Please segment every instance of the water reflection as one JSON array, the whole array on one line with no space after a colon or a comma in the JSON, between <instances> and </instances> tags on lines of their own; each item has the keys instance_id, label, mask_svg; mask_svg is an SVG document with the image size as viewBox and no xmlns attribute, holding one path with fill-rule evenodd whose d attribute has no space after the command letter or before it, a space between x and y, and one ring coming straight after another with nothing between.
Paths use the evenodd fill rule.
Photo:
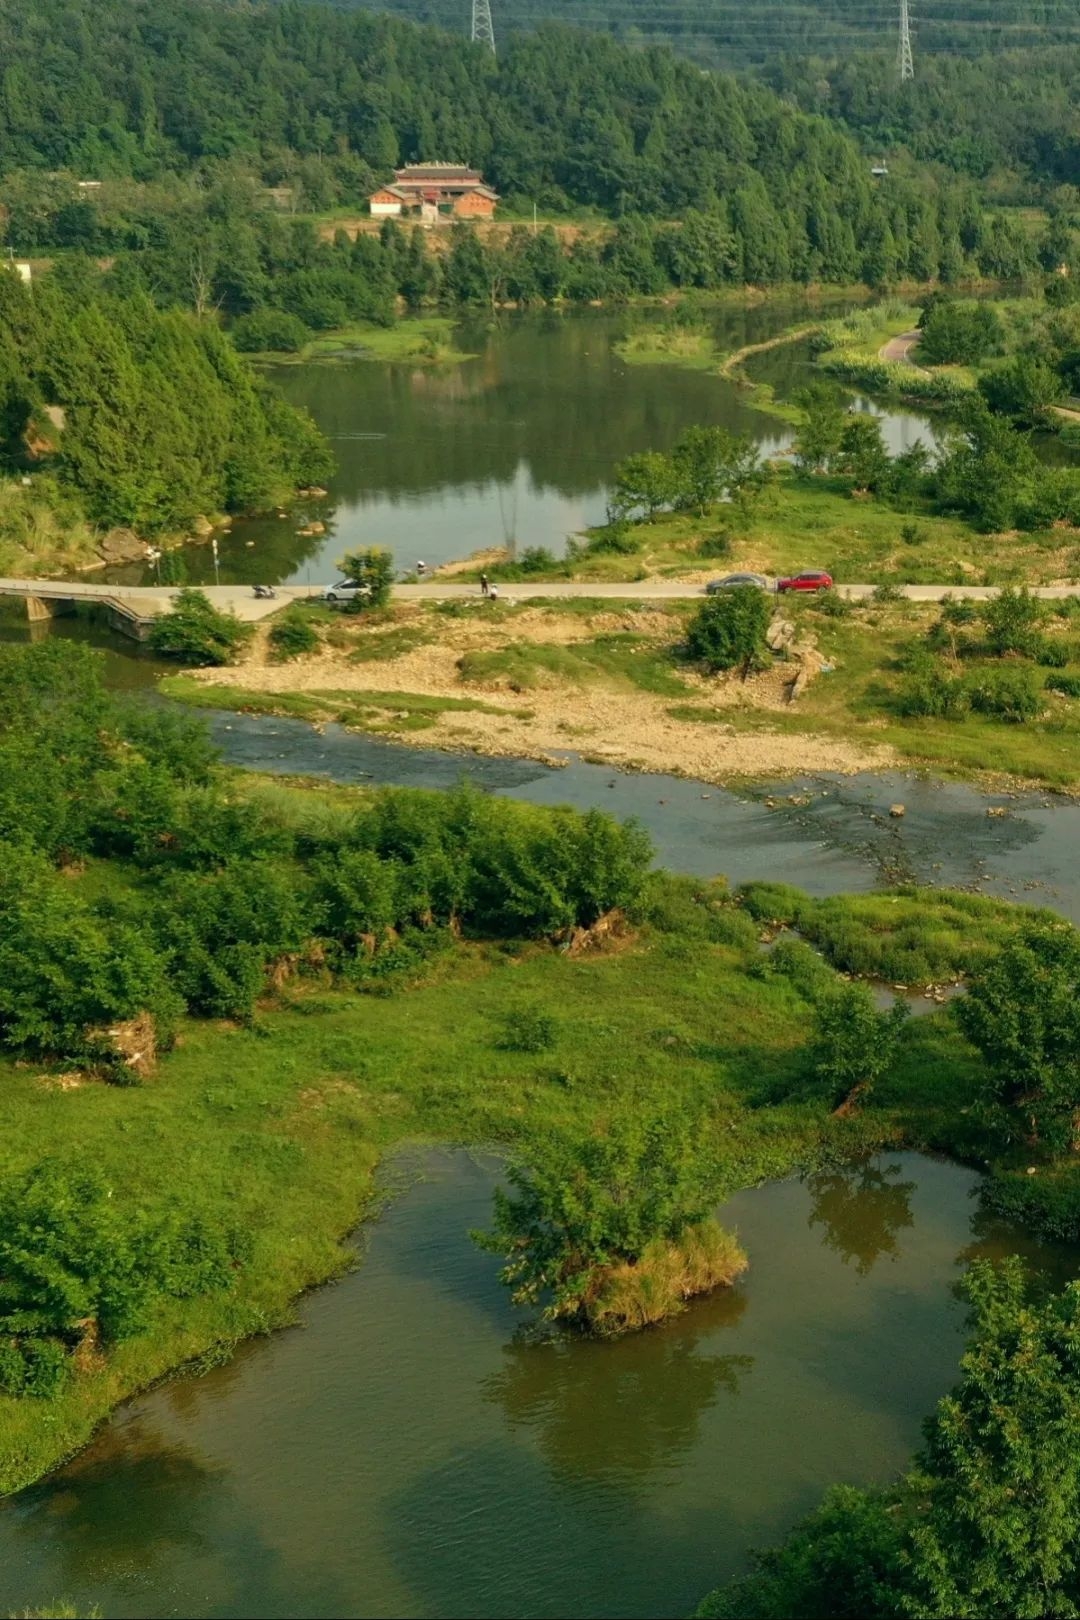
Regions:
<instances>
[{"instance_id":1,"label":"water reflection","mask_svg":"<svg viewBox=\"0 0 1080 1620\"><path fill-rule=\"evenodd\" d=\"M211 1543L216 1535L223 1497L229 1494L228 1469L208 1464L184 1445L166 1442L151 1423L136 1420L108 1427L93 1448L54 1478L22 1494L6 1511L17 1526L18 1536L38 1547L44 1531L55 1557L53 1576L63 1590L86 1589L103 1567L143 1575Z\"/></svg>"},{"instance_id":2,"label":"water reflection","mask_svg":"<svg viewBox=\"0 0 1080 1620\"><path fill-rule=\"evenodd\" d=\"M899 1255L898 1235L914 1223L910 1200L915 1188L914 1181L897 1179L902 1174L901 1165L870 1161L858 1167L826 1172L805 1178L812 1202L807 1225L821 1228L824 1245L853 1265L859 1276L866 1276L882 1256L895 1260Z\"/></svg>"},{"instance_id":3,"label":"water reflection","mask_svg":"<svg viewBox=\"0 0 1080 1620\"><path fill-rule=\"evenodd\" d=\"M457 347L475 357L446 369L343 358L335 363L277 366L273 380L292 401L309 409L333 444L339 464L328 501L314 514L329 525L326 536L298 536L302 523L272 517L239 524L220 544L221 580L326 583L341 553L363 543L390 545L399 567L444 561L490 545L564 547L567 536L603 518L611 470L625 455L651 448L667 450L687 425L712 422L753 436L767 455L789 443L791 428L752 407L748 393L708 369L686 370L676 366L627 365L616 351L627 317L602 311L550 311L468 321L457 331ZM709 318L719 350L728 351L770 337L811 308L805 302L713 310ZM192 583L214 578L209 548L195 546L186 553ZM635 312L634 323L666 320L664 312Z\"/></svg>"},{"instance_id":4,"label":"water reflection","mask_svg":"<svg viewBox=\"0 0 1080 1620\"><path fill-rule=\"evenodd\" d=\"M504 1347L502 1368L484 1384L484 1398L499 1405L510 1427L530 1430L549 1466L560 1476L621 1482L631 1492L652 1489L653 1475L673 1468L698 1439L702 1417L722 1395L737 1396L741 1379L752 1370L753 1356L716 1353L711 1347L718 1332L736 1326L746 1309L746 1296L736 1287L693 1302L687 1314L642 1336L631 1355L620 1354L619 1346L555 1334L539 1342L526 1336Z\"/></svg>"}]
</instances>

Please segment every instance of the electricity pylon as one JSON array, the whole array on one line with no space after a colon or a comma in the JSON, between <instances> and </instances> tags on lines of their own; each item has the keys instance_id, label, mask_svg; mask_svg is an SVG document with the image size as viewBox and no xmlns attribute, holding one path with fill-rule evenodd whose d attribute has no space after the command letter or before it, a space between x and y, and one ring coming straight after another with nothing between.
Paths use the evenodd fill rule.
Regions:
<instances>
[{"instance_id":1,"label":"electricity pylon","mask_svg":"<svg viewBox=\"0 0 1080 1620\"><path fill-rule=\"evenodd\" d=\"M473 0L471 36L472 41L486 45L494 56L496 52L490 4L490 0Z\"/></svg>"},{"instance_id":2,"label":"electricity pylon","mask_svg":"<svg viewBox=\"0 0 1080 1620\"><path fill-rule=\"evenodd\" d=\"M914 72L910 25L909 0L900 0L900 31L898 57L898 69L901 82L913 80ZM475 37L475 0L474 1L474 39Z\"/></svg>"}]
</instances>

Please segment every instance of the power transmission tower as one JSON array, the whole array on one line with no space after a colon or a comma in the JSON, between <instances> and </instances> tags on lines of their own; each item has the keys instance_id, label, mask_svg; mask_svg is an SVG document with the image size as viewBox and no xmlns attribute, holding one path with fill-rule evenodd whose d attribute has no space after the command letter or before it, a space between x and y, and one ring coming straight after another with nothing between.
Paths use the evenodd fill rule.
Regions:
<instances>
[{"instance_id":1,"label":"power transmission tower","mask_svg":"<svg viewBox=\"0 0 1080 1620\"><path fill-rule=\"evenodd\" d=\"M898 69L901 82L913 80L914 72L910 25L909 0L900 0L900 29L898 59ZM475 20L475 0L474 1L474 18ZM474 20L474 38L476 37Z\"/></svg>"},{"instance_id":2,"label":"power transmission tower","mask_svg":"<svg viewBox=\"0 0 1080 1620\"><path fill-rule=\"evenodd\" d=\"M472 41L486 45L494 55L496 54L490 0L473 0L471 36Z\"/></svg>"}]
</instances>

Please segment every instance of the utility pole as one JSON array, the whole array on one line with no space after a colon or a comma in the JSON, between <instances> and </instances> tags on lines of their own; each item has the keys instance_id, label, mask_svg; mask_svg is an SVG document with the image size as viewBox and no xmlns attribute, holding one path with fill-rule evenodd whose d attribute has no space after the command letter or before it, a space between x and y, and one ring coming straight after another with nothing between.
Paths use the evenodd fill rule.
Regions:
<instances>
[{"instance_id":1,"label":"utility pole","mask_svg":"<svg viewBox=\"0 0 1080 1620\"><path fill-rule=\"evenodd\" d=\"M496 52L491 11L490 0L473 0L471 35L472 42L486 45L494 56Z\"/></svg>"},{"instance_id":2,"label":"utility pole","mask_svg":"<svg viewBox=\"0 0 1080 1620\"><path fill-rule=\"evenodd\" d=\"M914 79L914 72L910 25L909 0L900 0L900 29L898 59L899 80L903 83Z\"/></svg>"}]
</instances>

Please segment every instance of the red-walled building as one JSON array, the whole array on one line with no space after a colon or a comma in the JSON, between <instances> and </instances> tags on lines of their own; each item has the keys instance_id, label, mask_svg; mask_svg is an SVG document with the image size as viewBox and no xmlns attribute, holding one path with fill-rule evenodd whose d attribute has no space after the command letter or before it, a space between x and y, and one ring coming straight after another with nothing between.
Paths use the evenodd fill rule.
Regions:
<instances>
[{"instance_id":1,"label":"red-walled building","mask_svg":"<svg viewBox=\"0 0 1080 1620\"><path fill-rule=\"evenodd\" d=\"M494 215L499 195L484 182L480 172L458 165L434 163L408 166L396 171L393 183L379 188L369 199L371 214L377 217L393 217L409 212L419 212L422 217L433 218L448 214L463 218L489 219Z\"/></svg>"}]
</instances>

